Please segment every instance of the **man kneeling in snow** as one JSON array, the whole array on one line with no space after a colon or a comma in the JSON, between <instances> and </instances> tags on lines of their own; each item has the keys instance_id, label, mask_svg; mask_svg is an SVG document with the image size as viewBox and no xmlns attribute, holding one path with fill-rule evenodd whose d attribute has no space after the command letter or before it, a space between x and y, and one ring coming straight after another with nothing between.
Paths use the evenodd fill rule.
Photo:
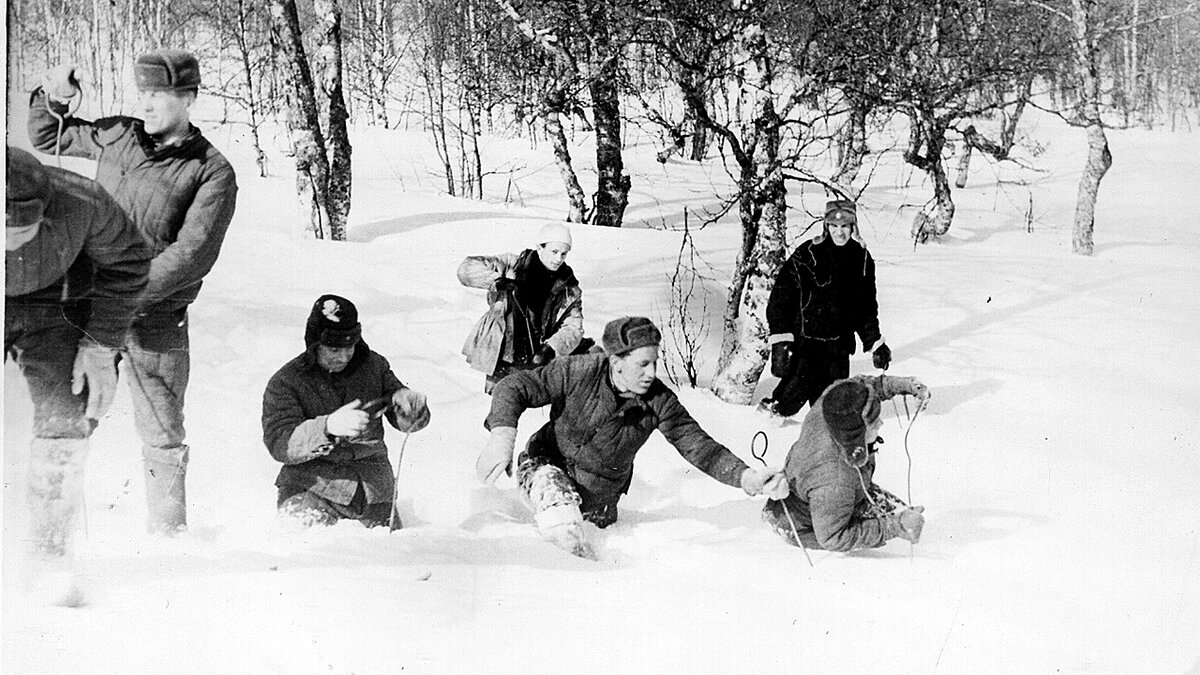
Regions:
<instances>
[{"instance_id":1,"label":"man kneeling in snow","mask_svg":"<svg viewBox=\"0 0 1200 675\"><path fill-rule=\"evenodd\" d=\"M854 377L837 381L821 395L804 418L799 438L790 449L784 469L791 493L785 500L768 500L762 516L787 543L797 546L796 534L806 547L842 552L880 546L898 536L916 544L924 524L923 507L908 507L902 500L872 483L881 417L881 402L899 394L915 395L923 408L930 396L926 386L914 378L880 375Z\"/></svg>"},{"instance_id":2,"label":"man kneeling in snow","mask_svg":"<svg viewBox=\"0 0 1200 675\"><path fill-rule=\"evenodd\" d=\"M405 386L393 373L387 360L363 343L356 308L350 301L335 295L322 295L314 304L305 329L306 350L286 364L270 379L263 398L263 439L272 457L284 464L276 481L279 511L311 524L330 524L339 519L357 519L368 527L387 524L393 507L394 479L387 453L381 414L402 433L422 430L431 419L425 396Z\"/></svg>"},{"instance_id":3,"label":"man kneeling in snow","mask_svg":"<svg viewBox=\"0 0 1200 675\"><path fill-rule=\"evenodd\" d=\"M753 469L702 430L671 391L655 376L661 333L648 318L627 317L611 321L604 330L603 343L606 354L589 354L559 358L536 370L514 372L501 380L493 389L491 411L484 425L491 430L490 440L478 458L477 469L482 480L490 483L511 467L518 417L527 409L551 404L550 421L531 436L525 451L518 456L517 477L535 512L535 521L543 536L576 556L595 557L583 536L581 525L584 518L602 528L618 520L617 502L630 486L635 455L657 428L691 464L723 483L740 487L749 495L766 494L777 499L787 496L786 482L778 469Z\"/></svg>"}]
</instances>

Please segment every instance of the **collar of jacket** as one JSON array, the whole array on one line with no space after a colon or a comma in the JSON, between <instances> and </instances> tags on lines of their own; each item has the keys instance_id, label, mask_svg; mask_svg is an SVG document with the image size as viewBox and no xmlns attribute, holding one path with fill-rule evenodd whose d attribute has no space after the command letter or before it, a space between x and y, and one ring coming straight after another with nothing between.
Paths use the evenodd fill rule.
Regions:
<instances>
[{"instance_id":1,"label":"collar of jacket","mask_svg":"<svg viewBox=\"0 0 1200 675\"><path fill-rule=\"evenodd\" d=\"M565 261L558 271L552 274L554 281L551 288L550 295L559 294L566 286L579 284L571 268ZM514 267L514 275L519 280L524 280L532 263L538 260L536 249L526 249L519 255Z\"/></svg>"},{"instance_id":2,"label":"collar of jacket","mask_svg":"<svg viewBox=\"0 0 1200 675\"><path fill-rule=\"evenodd\" d=\"M153 158L157 158L177 154L189 154L193 147L197 145L202 138L199 129L189 123L189 131L177 144L163 145L145 131L143 120L137 120L133 126L138 142L147 156Z\"/></svg>"}]
</instances>

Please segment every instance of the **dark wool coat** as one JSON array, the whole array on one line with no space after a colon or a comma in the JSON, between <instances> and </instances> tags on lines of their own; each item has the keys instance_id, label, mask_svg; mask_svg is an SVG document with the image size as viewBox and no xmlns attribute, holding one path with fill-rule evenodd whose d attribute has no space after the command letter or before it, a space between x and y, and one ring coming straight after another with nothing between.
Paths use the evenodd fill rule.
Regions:
<instances>
[{"instance_id":1,"label":"dark wool coat","mask_svg":"<svg viewBox=\"0 0 1200 675\"><path fill-rule=\"evenodd\" d=\"M134 325L134 331L145 348L159 350L186 345L185 309L198 295L202 279L214 265L235 208L237 188L234 170L226 160L195 128L181 144L160 148L144 130L142 120L121 115L89 121L67 115L67 104L50 102L50 110L65 116L58 148L62 155L86 157L98 161L96 181L107 190L142 233L155 254L146 288L143 294L141 315ZM31 96L28 124L29 137L35 148L54 154L60 121L47 108L46 99L39 88Z\"/></svg>"},{"instance_id":2,"label":"dark wool coat","mask_svg":"<svg viewBox=\"0 0 1200 675\"><path fill-rule=\"evenodd\" d=\"M530 322L529 318L535 314L517 292L496 292L495 283L500 278L514 279L521 286L532 264L540 264L535 250L527 249L520 254L504 254L493 256L472 256L465 259L458 269L458 278L463 285L488 290L489 309L476 325L463 346L463 353L472 367L488 374L494 374L498 360L524 365L537 349L537 340L553 347L557 356L570 355L580 343L583 333L582 296L579 284L571 268L565 263L556 274L549 289L544 289L545 300L539 308L540 322Z\"/></svg>"},{"instance_id":3,"label":"dark wool coat","mask_svg":"<svg viewBox=\"0 0 1200 675\"><path fill-rule=\"evenodd\" d=\"M828 235L822 235L800 245L786 261L777 277L768 301L767 317L770 334L787 336L782 339L798 342L811 341L835 344L840 351L850 354L855 352L854 333L859 335L866 352L880 339L874 263L869 252L857 241L852 239L839 248Z\"/></svg>"},{"instance_id":4,"label":"dark wool coat","mask_svg":"<svg viewBox=\"0 0 1200 675\"><path fill-rule=\"evenodd\" d=\"M867 509L867 489L872 483L875 460L874 451L864 466L856 469L847 462L845 451L833 437L824 417L825 395L822 395L805 416L799 438L791 447L784 468L792 496L786 501L800 536L809 545L832 551L847 551L878 546L899 534L900 530L896 515L879 518L861 516ZM848 378L865 384L870 390L870 396L881 402L900 394L915 394L911 378L863 375Z\"/></svg>"},{"instance_id":5,"label":"dark wool coat","mask_svg":"<svg viewBox=\"0 0 1200 675\"><path fill-rule=\"evenodd\" d=\"M585 509L591 501L614 502L626 491L631 481L635 456L654 430L659 430L687 461L710 476L727 485L738 487L747 464L703 431L682 405L675 394L657 379L645 395L629 398L619 396L611 384L608 357L602 354L586 354L557 359L543 367L528 371L518 371L502 379L493 390L491 411L485 422L487 428L516 427L521 413L528 409L550 404L550 421L531 438L531 452L535 446L557 448L568 473L581 489Z\"/></svg>"},{"instance_id":6,"label":"dark wool coat","mask_svg":"<svg viewBox=\"0 0 1200 675\"><path fill-rule=\"evenodd\" d=\"M270 379L263 397L262 425L264 442L272 457L284 464L276 481L276 486L310 491L334 503L349 505L361 483L368 504L392 502L394 480L385 442L381 418L373 418L362 435L352 440L329 436L325 432L326 419L330 413L357 399L364 403L392 394L404 386L393 373L387 360L360 341L349 364L340 373L330 373L318 365L315 344L285 365ZM328 455L305 461L314 448L333 446ZM391 409L385 415L393 427L401 428Z\"/></svg>"},{"instance_id":7,"label":"dark wool coat","mask_svg":"<svg viewBox=\"0 0 1200 675\"><path fill-rule=\"evenodd\" d=\"M102 345L115 348L123 345L124 334L133 319L139 293L145 287L152 254L142 237L109 195L94 182L73 172L40 164L33 167L45 183L44 195L45 207L37 236L18 249L6 252L6 301L11 307L57 305L79 300L86 301L87 317L86 334Z\"/></svg>"}]
</instances>

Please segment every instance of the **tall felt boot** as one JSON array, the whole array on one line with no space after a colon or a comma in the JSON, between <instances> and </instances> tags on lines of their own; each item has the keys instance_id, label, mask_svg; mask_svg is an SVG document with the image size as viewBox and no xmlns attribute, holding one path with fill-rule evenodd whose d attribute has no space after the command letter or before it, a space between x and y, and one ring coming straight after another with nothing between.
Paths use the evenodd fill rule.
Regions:
<instances>
[{"instance_id":1,"label":"tall felt boot","mask_svg":"<svg viewBox=\"0 0 1200 675\"><path fill-rule=\"evenodd\" d=\"M147 531L153 534L174 534L186 529L186 504L185 481L188 458L188 446L180 446L173 448L146 448L143 454L148 514Z\"/></svg>"},{"instance_id":2,"label":"tall felt boot","mask_svg":"<svg viewBox=\"0 0 1200 675\"><path fill-rule=\"evenodd\" d=\"M36 438L31 441L28 494L32 551L35 556L46 558L65 557L70 552L76 518L83 498L83 470L88 448L88 440L71 438Z\"/></svg>"},{"instance_id":3,"label":"tall felt boot","mask_svg":"<svg viewBox=\"0 0 1200 675\"><path fill-rule=\"evenodd\" d=\"M554 506L534 513L537 527L543 538L575 556L596 561L596 554L587 539L582 527L583 519L578 505L573 503Z\"/></svg>"}]
</instances>

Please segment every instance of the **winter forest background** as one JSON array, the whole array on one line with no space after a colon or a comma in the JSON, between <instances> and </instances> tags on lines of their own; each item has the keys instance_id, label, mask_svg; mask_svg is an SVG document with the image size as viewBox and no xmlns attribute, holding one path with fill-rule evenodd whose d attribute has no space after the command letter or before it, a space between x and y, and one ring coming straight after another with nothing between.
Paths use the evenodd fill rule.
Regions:
<instances>
[{"instance_id":1,"label":"winter forest background","mask_svg":"<svg viewBox=\"0 0 1200 675\"><path fill-rule=\"evenodd\" d=\"M205 83L193 119L239 171L239 208L220 259L192 310L193 382L188 401L192 531L173 541L140 534L138 453L125 391L93 438L83 567L94 588L81 610L40 607L23 599L19 557L28 408L19 374L5 363L4 667L5 672L420 672L580 670L738 672L762 668L904 672L1196 672L1200 665L1200 543L1194 406L1200 387L1187 372L1199 316L1200 194L1200 8L1184 0L882 0L875 2L540 0L206 0L16 0L7 4L8 143L23 147L26 97L48 66L74 61L86 74L79 116L134 113L131 63L141 51L183 46L200 56ZM858 200L865 238L879 264L881 325L898 359L890 372L924 378L935 400L909 433L903 410L895 410L878 482L929 507L923 543L847 556L815 554L813 569L758 522L758 503L692 472L659 437L644 450L619 524L601 533L602 562L573 561L537 539L512 483L481 489L472 476L488 399L457 349L485 303L453 279L462 256L521 249L543 221L572 220L589 336L620 314L647 314L665 328L664 372L705 428L749 462L748 438L767 423L747 407L767 392L764 304L777 269L811 230L829 196ZM311 533L284 530L273 520L273 465L259 441L258 406L266 377L298 350L306 307L326 290L358 302L369 342L430 399L434 423L409 446L400 472L407 528L390 536L349 523ZM777 465L800 426L766 427ZM530 411L521 425L522 441L545 417ZM62 162L90 176L87 162Z\"/></svg>"}]
</instances>

